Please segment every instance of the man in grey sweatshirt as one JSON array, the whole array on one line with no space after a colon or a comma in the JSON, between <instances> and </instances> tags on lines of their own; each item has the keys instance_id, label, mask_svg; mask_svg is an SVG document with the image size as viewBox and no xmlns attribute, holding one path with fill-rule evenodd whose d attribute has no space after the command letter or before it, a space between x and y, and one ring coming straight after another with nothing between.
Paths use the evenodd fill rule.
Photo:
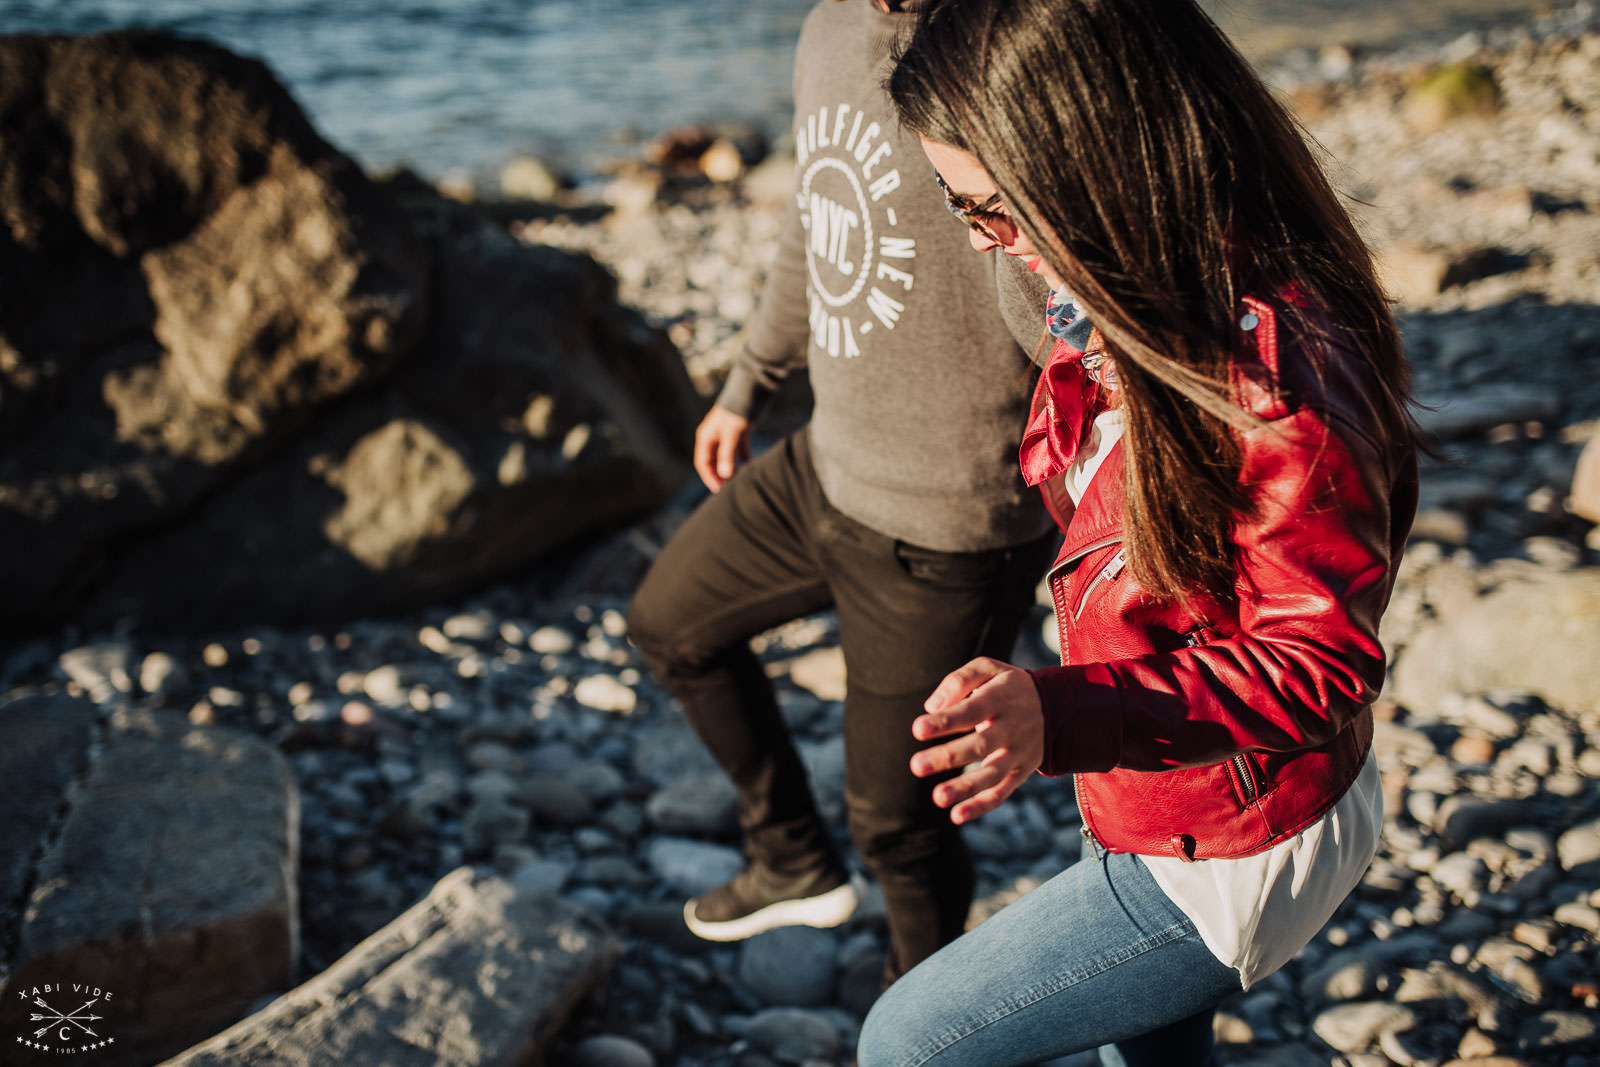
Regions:
<instances>
[{"instance_id":1,"label":"man in grey sweatshirt","mask_svg":"<svg viewBox=\"0 0 1600 1067\"><path fill-rule=\"evenodd\" d=\"M931 801L932 782L910 775L911 723L943 675L977 655L1008 656L1056 542L1053 524L1018 474L1017 449L1034 378L1030 357L1043 333L1045 285L1006 257L974 254L965 227L950 217L916 137L900 129L882 85L894 39L913 18L888 0L822 0L804 22L794 68L796 187L775 263L740 357L696 435L696 469L712 492L659 555L629 610L632 638L737 788L747 865L732 881L686 904L685 921L702 938L733 941L785 924L836 925L853 913L859 893L818 814L807 776L749 639L778 624L832 607L848 675L844 714L845 794L851 838L883 890L890 935L884 985L963 931L975 880L961 833ZM809 423L748 463L750 426L787 376L804 366L815 398Z\"/></svg>"}]
</instances>

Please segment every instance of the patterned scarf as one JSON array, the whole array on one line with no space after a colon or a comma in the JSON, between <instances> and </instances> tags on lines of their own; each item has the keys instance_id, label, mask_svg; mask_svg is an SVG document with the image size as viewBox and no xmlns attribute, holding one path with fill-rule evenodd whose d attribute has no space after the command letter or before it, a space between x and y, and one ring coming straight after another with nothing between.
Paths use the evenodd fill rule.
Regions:
<instances>
[{"instance_id":1,"label":"patterned scarf","mask_svg":"<svg viewBox=\"0 0 1600 1067\"><path fill-rule=\"evenodd\" d=\"M1070 295L1063 290L1052 290L1049 295L1046 312L1048 332L1081 353L1081 363L1089 378L1108 389L1116 389L1117 381L1115 364L1105 353L1104 340Z\"/></svg>"}]
</instances>

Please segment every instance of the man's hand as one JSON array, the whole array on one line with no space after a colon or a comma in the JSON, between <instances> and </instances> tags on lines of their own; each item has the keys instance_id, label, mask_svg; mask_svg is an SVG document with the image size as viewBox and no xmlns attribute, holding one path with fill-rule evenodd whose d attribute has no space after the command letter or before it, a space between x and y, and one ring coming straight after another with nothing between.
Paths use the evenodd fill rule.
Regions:
<instances>
[{"instance_id":1,"label":"man's hand","mask_svg":"<svg viewBox=\"0 0 1600 1067\"><path fill-rule=\"evenodd\" d=\"M940 808L949 808L952 822L959 825L995 809L1039 766L1043 759L1044 717L1035 686L1024 670L990 658L977 658L947 676L924 703L925 713L913 721L912 732L919 741L960 735L914 754L910 765L913 774L922 778L964 766L966 771L934 787L933 799Z\"/></svg>"},{"instance_id":2,"label":"man's hand","mask_svg":"<svg viewBox=\"0 0 1600 1067\"><path fill-rule=\"evenodd\" d=\"M697 427L695 438L694 467L704 483L713 492L718 491L743 463L749 459L749 420L715 404Z\"/></svg>"}]
</instances>

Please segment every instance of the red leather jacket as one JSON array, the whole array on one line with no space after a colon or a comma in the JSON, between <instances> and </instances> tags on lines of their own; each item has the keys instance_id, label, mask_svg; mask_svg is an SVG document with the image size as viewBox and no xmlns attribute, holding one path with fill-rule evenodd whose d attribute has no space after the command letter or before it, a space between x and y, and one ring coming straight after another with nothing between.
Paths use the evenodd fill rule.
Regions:
<instances>
[{"instance_id":1,"label":"red leather jacket","mask_svg":"<svg viewBox=\"0 0 1600 1067\"><path fill-rule=\"evenodd\" d=\"M1373 734L1371 707L1386 672L1378 630L1415 509L1418 477L1413 438L1374 402L1369 370L1354 358L1326 358L1319 376L1306 358L1279 359L1276 315L1270 305L1247 298L1239 332L1242 358L1256 357L1265 373L1238 377L1238 398L1263 424L1240 434L1243 481L1258 507L1233 530L1239 561L1235 603L1197 596L1178 603L1157 601L1142 591L1127 570L1122 542L1122 443L1115 445L1074 510L1056 475L1072 458L1097 396L1071 348L1059 344L1039 383L1023 455L1024 476L1043 489L1066 540L1049 577L1059 628L1063 666L1031 671L1045 714L1045 775L1074 774L1085 830L1109 850L1197 859L1246 855L1269 847L1315 821L1339 799L1363 765Z\"/></svg>"}]
</instances>

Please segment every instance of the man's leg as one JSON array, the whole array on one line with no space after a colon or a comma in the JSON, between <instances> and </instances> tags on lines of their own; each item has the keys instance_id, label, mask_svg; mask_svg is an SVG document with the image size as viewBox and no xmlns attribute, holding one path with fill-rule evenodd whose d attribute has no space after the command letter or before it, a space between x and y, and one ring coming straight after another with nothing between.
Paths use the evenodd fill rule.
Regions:
<instances>
[{"instance_id":1,"label":"man's leg","mask_svg":"<svg viewBox=\"0 0 1600 1067\"><path fill-rule=\"evenodd\" d=\"M747 641L774 625L826 608L831 600L809 542L808 502L816 495L802 432L763 453L697 508L658 556L637 591L628 615L631 635L658 680L677 698L692 726L736 786L748 868L733 882L691 903L685 918L698 935L723 940L743 938L784 922L838 923L855 907L855 896L816 808L804 766L784 724L769 681ZM764 910L796 897L821 900L809 908Z\"/></svg>"},{"instance_id":2,"label":"man's leg","mask_svg":"<svg viewBox=\"0 0 1600 1067\"><path fill-rule=\"evenodd\" d=\"M973 865L959 831L931 801L933 780L917 780L909 771L910 756L923 745L912 738L910 726L929 694L947 673L977 655L1009 656L1021 622L1034 602L1034 591L1058 540L1054 534L1011 549L969 553L936 553L887 538L835 513L817 535L835 593L848 676L845 718L846 794L852 838L883 890L890 932L890 950L883 977L884 985L963 932L974 889Z\"/></svg>"}]
</instances>

